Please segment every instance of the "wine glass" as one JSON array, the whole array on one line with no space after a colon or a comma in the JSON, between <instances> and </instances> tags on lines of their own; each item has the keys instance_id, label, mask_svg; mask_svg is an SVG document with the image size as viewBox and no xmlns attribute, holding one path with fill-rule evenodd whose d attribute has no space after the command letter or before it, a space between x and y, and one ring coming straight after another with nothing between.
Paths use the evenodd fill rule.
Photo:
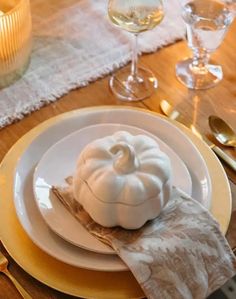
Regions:
<instances>
[{"instance_id":1,"label":"wine glass","mask_svg":"<svg viewBox=\"0 0 236 299\"><path fill-rule=\"evenodd\" d=\"M215 86L223 77L223 72L220 65L216 65L210 61L210 54L216 50L220 45L233 19L233 14L228 5L229 1L219 0L180 0L182 7L182 16L187 28L187 37L188 45L191 49L193 53L193 57L184 60L177 63L176 68L176 74L178 79L186 86L193 89L206 89Z\"/></svg>"},{"instance_id":2,"label":"wine glass","mask_svg":"<svg viewBox=\"0 0 236 299\"><path fill-rule=\"evenodd\" d=\"M137 101L142 100L149 96L154 92L158 85L158 82L153 73L149 70L144 68L138 67L138 54L137 43L138 33L153 29L156 26L161 22L164 16L163 6L161 0L109 0L108 9L108 14L112 22L116 25L134 34L134 40L133 44L131 68L127 67L123 68L115 73L111 78L109 82L110 87L114 94L120 99L126 101Z\"/></svg>"}]
</instances>

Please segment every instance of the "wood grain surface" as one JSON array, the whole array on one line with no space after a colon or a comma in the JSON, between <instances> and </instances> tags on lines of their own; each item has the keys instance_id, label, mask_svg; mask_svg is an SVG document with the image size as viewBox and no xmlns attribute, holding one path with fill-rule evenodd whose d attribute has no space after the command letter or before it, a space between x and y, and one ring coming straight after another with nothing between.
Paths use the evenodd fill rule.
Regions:
<instances>
[{"instance_id":1,"label":"wood grain surface","mask_svg":"<svg viewBox=\"0 0 236 299\"><path fill-rule=\"evenodd\" d=\"M42 122L54 116L64 112L84 107L104 105L124 105L140 107L161 113L159 105L161 99L168 99L184 116L187 122L194 124L199 130L203 134L210 136L210 131L208 125L208 116L214 113L229 122L236 132L236 44L235 40L236 36L236 22L234 22L231 27L222 45L212 56L213 59L223 66L224 78L221 83L214 88L202 91L196 91L188 89L178 82L175 76L175 64L180 60L189 55L190 53L185 41L182 41L161 49L155 53L147 55L143 55L140 59L141 64L152 69L159 81L159 87L156 93L151 97L142 102L134 103L134 104L122 102L116 99L108 88L108 77L98 80L86 87L72 91L55 102L27 116L20 121L4 128L0 130L0 161L16 141L27 132ZM60 293L40 283L26 273L14 262L1 245L0 249L10 260L9 270L29 292L33 298L40 299L51 299L74 298ZM227 172L231 178L231 185L233 197L233 205L234 209L227 237L232 247L236 245L236 174L223 164ZM0 299L16 299L21 298L9 280L4 275L0 274ZM236 151L230 150L226 151L236 159Z\"/></svg>"}]
</instances>

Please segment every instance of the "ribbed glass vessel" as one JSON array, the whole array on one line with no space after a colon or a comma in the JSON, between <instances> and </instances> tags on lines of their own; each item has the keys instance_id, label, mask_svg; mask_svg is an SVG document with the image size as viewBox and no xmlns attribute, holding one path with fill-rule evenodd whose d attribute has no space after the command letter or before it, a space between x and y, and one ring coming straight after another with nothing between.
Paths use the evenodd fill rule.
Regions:
<instances>
[{"instance_id":1,"label":"ribbed glass vessel","mask_svg":"<svg viewBox=\"0 0 236 299\"><path fill-rule=\"evenodd\" d=\"M32 28L30 6L29 0L1 0L0 3L0 88L4 87L12 83L19 78L20 78L28 66L31 49L31 36Z\"/></svg>"}]
</instances>

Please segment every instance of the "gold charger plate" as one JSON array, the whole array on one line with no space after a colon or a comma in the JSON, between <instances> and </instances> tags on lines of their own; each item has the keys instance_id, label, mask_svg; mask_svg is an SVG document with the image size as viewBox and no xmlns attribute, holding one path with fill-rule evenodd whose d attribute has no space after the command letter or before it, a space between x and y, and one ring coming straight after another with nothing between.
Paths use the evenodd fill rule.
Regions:
<instances>
[{"instance_id":1,"label":"gold charger plate","mask_svg":"<svg viewBox=\"0 0 236 299\"><path fill-rule=\"evenodd\" d=\"M88 298L99 298L104 299L109 298L141 298L144 296L142 291L132 274L128 271L120 272L104 272L87 270L71 266L59 261L40 250L28 237L21 226L16 215L13 199L13 194L14 172L18 159L34 139L34 138L54 124L75 115L83 113L91 113L92 110L111 109L120 109L116 106L106 106L97 108L86 108L62 114L50 119L33 129L25 135L12 147L3 160L0 166L0 238L8 252L19 265L27 272L35 278L47 285L53 288L68 294ZM207 164L212 184L212 201L211 212L219 223L223 233L226 233L230 219L231 213L231 195L228 181L222 166L207 145L195 136L190 131L180 124L174 122L192 141L197 147ZM145 112L165 118L165 117L153 112L138 108L125 108Z\"/></svg>"}]
</instances>

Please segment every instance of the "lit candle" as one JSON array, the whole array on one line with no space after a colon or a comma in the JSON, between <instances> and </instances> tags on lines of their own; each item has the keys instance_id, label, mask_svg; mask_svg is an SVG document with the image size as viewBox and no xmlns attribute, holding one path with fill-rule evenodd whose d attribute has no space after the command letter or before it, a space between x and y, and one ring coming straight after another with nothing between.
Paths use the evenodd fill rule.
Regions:
<instances>
[{"instance_id":1,"label":"lit candle","mask_svg":"<svg viewBox=\"0 0 236 299\"><path fill-rule=\"evenodd\" d=\"M13 78L16 72L18 77L20 75L17 73L22 73L22 69L27 62L28 61L31 49L31 22L30 5L29 0L11 0L9 3L9 0L1 0L0 15L0 87L4 85L1 81L10 81L5 77Z\"/></svg>"},{"instance_id":2,"label":"lit candle","mask_svg":"<svg viewBox=\"0 0 236 299\"><path fill-rule=\"evenodd\" d=\"M13 48L14 48L12 39L14 35L14 27L12 23L12 16L9 12L9 14L4 14L4 13L1 9L0 14L0 59L1 59L3 63L11 58L13 54ZM3 64L3 68L4 70L4 66Z\"/></svg>"}]
</instances>

